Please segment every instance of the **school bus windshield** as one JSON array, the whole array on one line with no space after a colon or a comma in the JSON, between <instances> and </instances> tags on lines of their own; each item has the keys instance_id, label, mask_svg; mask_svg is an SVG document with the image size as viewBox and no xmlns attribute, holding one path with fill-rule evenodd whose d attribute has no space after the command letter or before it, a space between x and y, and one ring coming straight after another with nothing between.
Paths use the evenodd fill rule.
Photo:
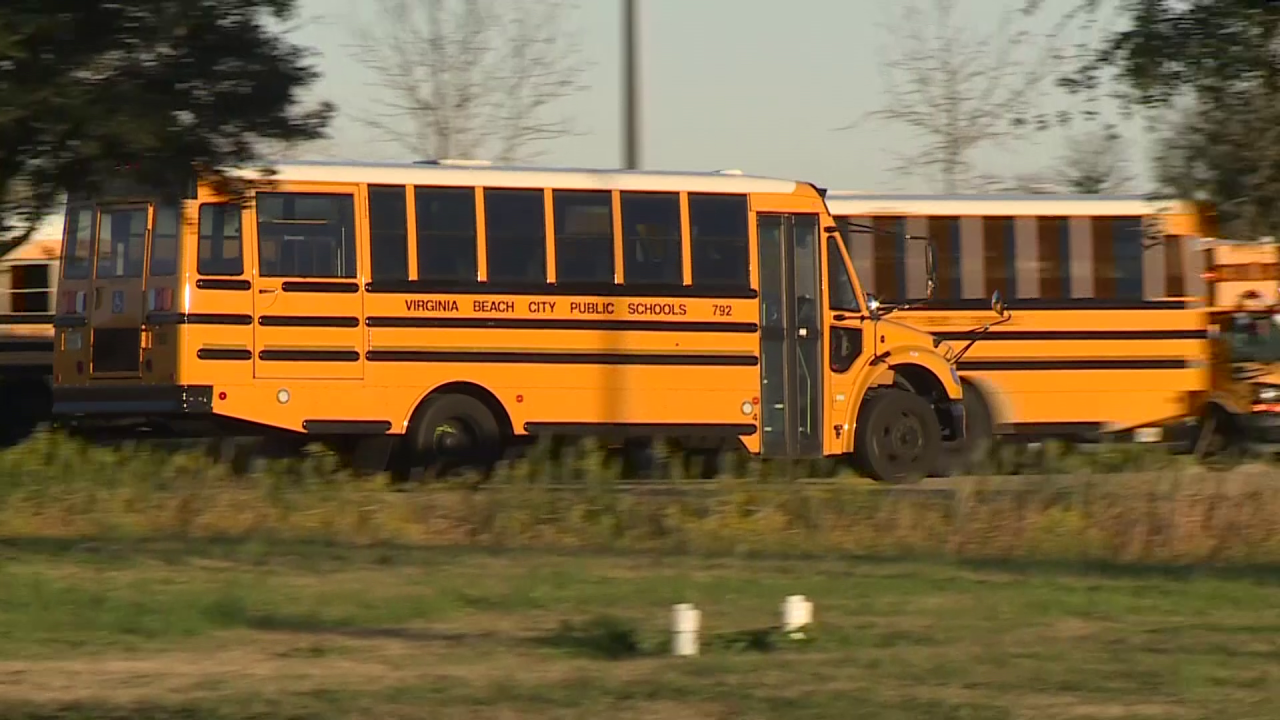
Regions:
<instances>
[{"instance_id":1,"label":"school bus windshield","mask_svg":"<svg viewBox=\"0 0 1280 720\"><path fill-rule=\"evenodd\" d=\"M1258 362L1263 363L1280 362L1280 326L1270 313L1238 313L1232 316L1226 335L1232 360L1238 362Z\"/></svg>"}]
</instances>

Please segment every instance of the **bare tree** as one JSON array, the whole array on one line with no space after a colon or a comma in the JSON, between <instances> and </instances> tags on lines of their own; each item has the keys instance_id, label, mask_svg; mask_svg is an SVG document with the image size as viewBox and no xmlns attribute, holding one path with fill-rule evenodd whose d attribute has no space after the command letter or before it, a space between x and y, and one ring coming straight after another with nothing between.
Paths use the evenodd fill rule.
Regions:
<instances>
[{"instance_id":1,"label":"bare tree","mask_svg":"<svg viewBox=\"0 0 1280 720\"><path fill-rule=\"evenodd\" d=\"M1059 182L1072 192L1084 194L1112 194L1125 192L1136 179L1128 170L1124 137L1112 126L1108 125L1077 134L1068 138L1065 151L1055 172Z\"/></svg>"},{"instance_id":2,"label":"bare tree","mask_svg":"<svg viewBox=\"0 0 1280 720\"><path fill-rule=\"evenodd\" d=\"M585 88L581 80L586 67L570 20L576 5L568 0L371 0L377 21L356 26L357 59L374 72L387 97L381 112L359 118L419 158L461 157L509 162L537 157L540 144L575 132L568 119L555 113L557 104Z\"/></svg>"},{"instance_id":3,"label":"bare tree","mask_svg":"<svg viewBox=\"0 0 1280 720\"><path fill-rule=\"evenodd\" d=\"M1037 109L1035 99L1052 80L1056 53L1055 30L1040 35L1022 27L1027 15L1022 8L1006 10L991 32L979 32L958 22L963 14L960 0L904 0L897 20L886 29L894 44L883 53L889 58L882 67L886 97L883 105L842 129L860 128L866 119L908 127L921 141L900 156L894 172L931 177L946 193L968 190L984 184L976 171L974 153L982 147L1004 143L1055 123L1055 115Z\"/></svg>"}]
</instances>

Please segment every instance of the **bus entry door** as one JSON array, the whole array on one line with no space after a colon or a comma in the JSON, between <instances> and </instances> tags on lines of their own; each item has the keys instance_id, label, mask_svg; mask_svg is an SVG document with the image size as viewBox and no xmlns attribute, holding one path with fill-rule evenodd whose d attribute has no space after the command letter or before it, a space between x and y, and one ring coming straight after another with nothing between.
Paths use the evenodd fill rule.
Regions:
<instances>
[{"instance_id":1,"label":"bus entry door","mask_svg":"<svg viewBox=\"0 0 1280 720\"><path fill-rule=\"evenodd\" d=\"M815 214L761 214L757 215L760 278L762 453L774 457L821 457L823 453L823 337L821 321L819 243L819 216Z\"/></svg>"}]
</instances>

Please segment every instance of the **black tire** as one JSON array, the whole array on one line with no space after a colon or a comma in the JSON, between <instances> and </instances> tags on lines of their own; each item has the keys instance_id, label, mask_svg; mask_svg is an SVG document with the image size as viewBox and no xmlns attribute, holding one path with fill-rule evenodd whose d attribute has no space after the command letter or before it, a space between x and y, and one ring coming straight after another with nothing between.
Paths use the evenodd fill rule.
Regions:
<instances>
[{"instance_id":1,"label":"black tire","mask_svg":"<svg viewBox=\"0 0 1280 720\"><path fill-rule=\"evenodd\" d=\"M876 391L867 397L859 410L855 438L855 462L860 472L878 482L889 484L912 484L920 481L936 466L941 449L941 428L933 408L920 396L898 389Z\"/></svg>"},{"instance_id":2,"label":"black tire","mask_svg":"<svg viewBox=\"0 0 1280 720\"><path fill-rule=\"evenodd\" d=\"M447 394L430 397L420 406L409 426L405 440L403 470L410 480L420 480L431 470L448 470L461 466L490 464L498 457L501 449L501 431L498 421L484 403L468 395Z\"/></svg>"},{"instance_id":3,"label":"black tire","mask_svg":"<svg viewBox=\"0 0 1280 720\"><path fill-rule=\"evenodd\" d=\"M1230 470L1242 463L1248 450L1248 444L1241 427L1240 419L1217 404L1212 404L1204 412L1198 425L1199 432L1193 447L1193 457L1206 468L1217 471Z\"/></svg>"},{"instance_id":4,"label":"black tire","mask_svg":"<svg viewBox=\"0 0 1280 720\"><path fill-rule=\"evenodd\" d=\"M977 469L985 468L992 454L994 445L994 425L990 408L979 390L969 382L964 382L962 403L965 411L965 438L960 442L947 445L942 448L936 470L933 474L944 477L971 474Z\"/></svg>"}]
</instances>

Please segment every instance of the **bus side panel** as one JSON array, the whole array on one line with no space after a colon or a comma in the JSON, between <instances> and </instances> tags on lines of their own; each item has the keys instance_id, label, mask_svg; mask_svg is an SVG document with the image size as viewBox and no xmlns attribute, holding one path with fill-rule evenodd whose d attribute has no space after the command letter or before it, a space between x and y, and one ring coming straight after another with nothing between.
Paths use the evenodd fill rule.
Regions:
<instances>
[{"instance_id":1,"label":"bus side panel","mask_svg":"<svg viewBox=\"0 0 1280 720\"><path fill-rule=\"evenodd\" d=\"M253 346L254 340L254 290L252 284L254 245L247 239L252 221L251 209L247 206L238 209L239 229L228 231L229 222L219 214L226 211L218 198L208 197L206 214L219 220L211 224L219 235L211 244L219 257L209 264L222 263L217 275L201 275L199 254L200 211L194 207L188 213L191 222L184 237L184 262L188 275L184 290L187 298L182 306L185 316L179 332L181 362L178 371L178 383L184 385L211 386L217 391L227 391L229 396L241 396L254 382ZM215 391L213 401L215 412L225 414L223 404Z\"/></svg>"},{"instance_id":2,"label":"bus side panel","mask_svg":"<svg viewBox=\"0 0 1280 720\"><path fill-rule=\"evenodd\" d=\"M991 407L995 423L1013 429L1064 424L1093 424L1102 429L1122 429L1158 425L1195 414L1197 399L1209 388L1207 317L1202 309L1113 310L1015 310L1012 320L981 337L958 365L961 377L976 384ZM958 348L966 343L977 323L977 312L903 311L901 320L938 334Z\"/></svg>"}]
</instances>

